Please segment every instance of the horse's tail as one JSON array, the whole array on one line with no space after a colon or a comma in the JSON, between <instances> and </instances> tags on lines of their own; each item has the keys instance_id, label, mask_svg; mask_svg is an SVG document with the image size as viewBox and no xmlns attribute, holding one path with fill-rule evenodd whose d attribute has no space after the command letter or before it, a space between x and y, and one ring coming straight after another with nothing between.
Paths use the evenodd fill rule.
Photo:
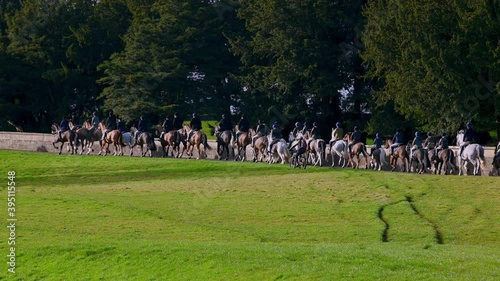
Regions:
<instances>
[{"instance_id":1,"label":"horse's tail","mask_svg":"<svg viewBox=\"0 0 500 281\"><path fill-rule=\"evenodd\" d=\"M478 145L476 148L476 150L478 154L479 162L480 160L481 169L486 169L486 163L484 155L484 149L483 147Z\"/></svg>"},{"instance_id":2,"label":"horse's tail","mask_svg":"<svg viewBox=\"0 0 500 281\"><path fill-rule=\"evenodd\" d=\"M380 150L380 155L379 157L382 164L383 165L385 166L389 165L386 160L385 150L382 148L378 149Z\"/></svg>"},{"instance_id":3,"label":"horse's tail","mask_svg":"<svg viewBox=\"0 0 500 281\"><path fill-rule=\"evenodd\" d=\"M212 150L212 147L208 144L208 140L206 134L202 134L202 142L206 149L211 150Z\"/></svg>"}]
</instances>

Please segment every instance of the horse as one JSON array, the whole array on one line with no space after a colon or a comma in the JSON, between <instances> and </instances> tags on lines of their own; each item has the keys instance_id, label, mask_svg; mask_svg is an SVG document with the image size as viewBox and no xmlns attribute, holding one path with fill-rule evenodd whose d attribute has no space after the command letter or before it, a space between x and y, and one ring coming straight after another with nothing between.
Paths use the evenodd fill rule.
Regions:
<instances>
[{"instance_id":1,"label":"horse","mask_svg":"<svg viewBox=\"0 0 500 281\"><path fill-rule=\"evenodd\" d=\"M330 152L332 160L332 167L336 166L335 165L335 156L339 156L338 166L342 167L343 168L347 165L349 157L348 148L347 142L344 140L338 140L330 147Z\"/></svg>"},{"instance_id":2,"label":"horse","mask_svg":"<svg viewBox=\"0 0 500 281\"><path fill-rule=\"evenodd\" d=\"M419 148L415 150L410 158L409 167L410 171L411 171L413 167L413 163L414 161L417 167L415 168L419 174L424 174L427 168L427 159L426 154L424 148ZM409 154L410 154L411 145L409 142L406 147L408 155Z\"/></svg>"},{"instance_id":3,"label":"horse","mask_svg":"<svg viewBox=\"0 0 500 281\"><path fill-rule=\"evenodd\" d=\"M68 153L71 149L71 152L72 156L75 152L74 142L75 138L75 134L76 133L71 130L67 130L61 133L61 138L59 138L59 133L58 135L59 129L60 127L56 124L55 123L51 126L51 130L52 134L55 134L55 138L52 144L55 149L57 149L58 147L55 146L55 144L61 142L61 146L59 148L59 155L62 153L62 149L64 145L65 142L68 142Z\"/></svg>"},{"instance_id":4,"label":"horse","mask_svg":"<svg viewBox=\"0 0 500 281\"><path fill-rule=\"evenodd\" d=\"M482 175L482 170L486 169L486 164L484 156L484 149L481 145L473 143L466 146L463 150L462 155L459 154L461 145L465 142L463 141L464 135L464 131L460 129L457 133L456 137L458 150L457 151L457 157L459 169L459 175L467 175L468 171L467 172L467 167L468 163L472 164L473 168L473 175ZM463 172L465 168L465 173Z\"/></svg>"},{"instance_id":5,"label":"horse","mask_svg":"<svg viewBox=\"0 0 500 281\"><path fill-rule=\"evenodd\" d=\"M96 128L91 125L89 121L85 121L82 126L83 129L87 129L88 131L86 142L87 143L86 145L89 150L87 153L87 155L94 151L93 146L94 142L97 141L99 142L99 146L103 147L102 146L102 132L100 128Z\"/></svg>"},{"instance_id":6,"label":"horse","mask_svg":"<svg viewBox=\"0 0 500 281\"><path fill-rule=\"evenodd\" d=\"M409 154L407 150L406 149L407 145L400 145L400 146L394 149L394 151L390 157L390 165L392 166L392 170L390 171L394 171L397 168L398 160L401 160L403 167L401 171L404 172L408 171L409 167L410 160L409 159ZM391 139L387 139L385 148L389 148L390 150L390 147L393 143Z\"/></svg>"},{"instance_id":7,"label":"horse","mask_svg":"<svg viewBox=\"0 0 500 281\"><path fill-rule=\"evenodd\" d=\"M376 170L381 171L382 167L389 165L389 164L386 160L386 155L385 150L384 148L381 148L374 150L372 156L372 165L375 171Z\"/></svg>"},{"instance_id":8,"label":"horse","mask_svg":"<svg viewBox=\"0 0 500 281\"><path fill-rule=\"evenodd\" d=\"M455 157L453 152L451 149L445 148L447 149L444 149L439 152L436 151L438 150L433 150L429 151L429 160L431 161L431 165L434 164L434 174L439 173L437 174L441 174L441 171L444 167L444 174L446 175L450 174L450 170L453 175L454 171L455 173L456 167L454 163L455 161Z\"/></svg>"},{"instance_id":9,"label":"horse","mask_svg":"<svg viewBox=\"0 0 500 281\"><path fill-rule=\"evenodd\" d=\"M168 153L170 148L171 148L171 156L174 157L174 153L176 150L177 154L175 156L176 158L179 154L180 146L180 140L178 143L177 140L179 139L179 135L180 133L176 130L172 130L168 132L164 132L162 136L160 132L163 130L162 126L158 125L156 127L156 131L160 136L160 143L162 147L163 153L163 157L168 157Z\"/></svg>"},{"instance_id":10,"label":"horse","mask_svg":"<svg viewBox=\"0 0 500 281\"><path fill-rule=\"evenodd\" d=\"M133 153L133 149L136 145L140 146L141 152L141 157L144 157L149 151L149 156L152 157L152 152L157 150L156 145L153 136L148 132L142 132L140 135L136 136L137 132L138 134L137 128L133 127L131 127L131 131L130 133L132 137L135 140L130 152L131 157ZM143 148L144 144L146 146L146 150L145 152Z\"/></svg>"},{"instance_id":11,"label":"horse","mask_svg":"<svg viewBox=\"0 0 500 281\"><path fill-rule=\"evenodd\" d=\"M126 145L123 143L122 134L119 130L115 129L107 133L106 137L103 139L102 143L101 150L99 153L100 156L104 150L104 156L106 156L109 150L109 145L113 143L115 150L113 154L114 156L118 155L123 154L122 147ZM102 120L99 124L99 127L102 132L105 132L106 128L105 122Z\"/></svg>"},{"instance_id":12,"label":"horse","mask_svg":"<svg viewBox=\"0 0 500 281\"><path fill-rule=\"evenodd\" d=\"M238 153L237 154L235 158L235 161L241 159L241 161L246 161L246 147L251 144L252 140L252 136L256 133L253 129L250 129L249 132L242 132L236 139L236 148Z\"/></svg>"},{"instance_id":13,"label":"horse","mask_svg":"<svg viewBox=\"0 0 500 281\"><path fill-rule=\"evenodd\" d=\"M352 146L351 152L349 156L350 156L349 161L353 168L359 168L360 164L360 154L363 154L365 161L365 168L368 169L368 153L367 153L365 144L361 142L358 142ZM345 133L344 140L349 143L352 141L352 132ZM353 159L355 155L357 159L357 165L355 165Z\"/></svg>"},{"instance_id":14,"label":"horse","mask_svg":"<svg viewBox=\"0 0 500 281\"><path fill-rule=\"evenodd\" d=\"M200 159L200 157L205 157L206 159L207 155L206 150L210 150L213 149L209 146L208 141L206 134L200 131L194 131L192 135L191 135L188 140L189 133L191 130L190 126L186 125L184 125L183 129L183 133L185 137L187 144L187 152L188 158L191 158L193 154L193 150L196 145L198 152L198 158L196 159ZM200 145L203 145L204 149L202 150L200 149Z\"/></svg>"},{"instance_id":15,"label":"horse","mask_svg":"<svg viewBox=\"0 0 500 281\"><path fill-rule=\"evenodd\" d=\"M271 149L271 155L269 156L268 163L270 164L277 163L281 158L281 164L285 164L289 162L290 160L290 154L287 142L284 139L280 139Z\"/></svg>"},{"instance_id":16,"label":"horse","mask_svg":"<svg viewBox=\"0 0 500 281\"><path fill-rule=\"evenodd\" d=\"M308 141L309 143L309 147L308 145L309 151L309 155L311 162L315 167L319 164L320 168L321 166L322 168L323 160L325 157L326 144L324 140L322 139L312 139Z\"/></svg>"},{"instance_id":17,"label":"horse","mask_svg":"<svg viewBox=\"0 0 500 281\"><path fill-rule=\"evenodd\" d=\"M268 138L265 136L260 136L255 139L253 146L254 153L254 157L253 162L257 162L258 161L263 162L264 157L266 157L266 151L268 143Z\"/></svg>"},{"instance_id":18,"label":"horse","mask_svg":"<svg viewBox=\"0 0 500 281\"><path fill-rule=\"evenodd\" d=\"M220 128L219 126L216 126L214 135L217 137L217 153L219 157L219 160L222 160L225 152L225 160L228 160L230 156L230 151L233 149L228 147L232 146L232 145L233 139L233 135L232 131L228 130L222 131L224 132L219 132Z\"/></svg>"},{"instance_id":19,"label":"horse","mask_svg":"<svg viewBox=\"0 0 500 281\"><path fill-rule=\"evenodd\" d=\"M492 164L492 170L490 173L490 175L495 175L500 176L500 142L499 142L495 149L494 156Z\"/></svg>"}]
</instances>

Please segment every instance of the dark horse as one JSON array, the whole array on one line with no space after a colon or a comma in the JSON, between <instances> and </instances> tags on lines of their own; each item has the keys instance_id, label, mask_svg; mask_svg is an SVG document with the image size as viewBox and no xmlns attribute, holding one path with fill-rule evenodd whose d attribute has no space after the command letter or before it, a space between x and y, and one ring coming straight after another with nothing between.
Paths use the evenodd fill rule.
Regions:
<instances>
[{"instance_id":1,"label":"dark horse","mask_svg":"<svg viewBox=\"0 0 500 281\"><path fill-rule=\"evenodd\" d=\"M406 149L407 145L400 145L399 147L395 148L394 147L394 151L390 157L390 165L392 166L392 170L390 171L393 171L397 168L398 160L401 160L403 167L401 170L402 172L406 172L409 167L409 155ZM391 139L387 139L386 142L386 148L391 148L389 147L393 144Z\"/></svg>"},{"instance_id":2,"label":"dark horse","mask_svg":"<svg viewBox=\"0 0 500 281\"><path fill-rule=\"evenodd\" d=\"M53 143L52 143L55 149L57 149L58 147L55 146L55 144L61 142L61 146L59 148L59 155L62 153L62 149L64 145L65 142L68 142L68 152L71 148L71 154L74 154L75 152L74 142L76 137L75 133L71 130L67 130L63 132L61 132L61 138L60 138L58 133L59 129L58 125L54 123L51 127L51 130L54 135L55 133L55 138Z\"/></svg>"},{"instance_id":3,"label":"dark horse","mask_svg":"<svg viewBox=\"0 0 500 281\"><path fill-rule=\"evenodd\" d=\"M219 132L220 127L216 126L215 130L216 132L215 134L217 138L217 153L219 157L219 161L223 159L228 160L230 156L230 151L233 150L228 148L230 147L233 137L232 131L228 130L221 132ZM226 157L224 159L224 152Z\"/></svg>"},{"instance_id":4,"label":"dark horse","mask_svg":"<svg viewBox=\"0 0 500 281\"><path fill-rule=\"evenodd\" d=\"M156 145L152 136L149 132L143 132L139 135L136 138L137 130L135 127L131 127L131 133L132 137L136 140L132 146L132 148L130 154L131 156L133 153L133 148L138 145L140 146L141 152L141 157L144 157L149 151L149 156L152 157L152 152L157 150ZM145 152L143 148L144 144L146 146L146 150Z\"/></svg>"},{"instance_id":5,"label":"dark horse","mask_svg":"<svg viewBox=\"0 0 500 281\"><path fill-rule=\"evenodd\" d=\"M438 153L436 149L431 149L428 153L429 160L434 167L434 174L441 174L441 170L442 170L444 166L444 174L447 175L454 172L456 170L455 161L455 157L453 151L450 149L444 149L442 150Z\"/></svg>"}]
</instances>

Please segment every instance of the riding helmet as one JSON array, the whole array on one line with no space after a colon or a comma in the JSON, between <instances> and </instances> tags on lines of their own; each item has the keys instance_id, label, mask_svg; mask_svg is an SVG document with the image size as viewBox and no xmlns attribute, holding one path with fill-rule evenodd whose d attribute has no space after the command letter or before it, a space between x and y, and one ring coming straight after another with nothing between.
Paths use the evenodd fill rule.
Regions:
<instances>
[{"instance_id":1,"label":"riding helmet","mask_svg":"<svg viewBox=\"0 0 500 281\"><path fill-rule=\"evenodd\" d=\"M276 129L280 126L276 123L272 125L274 126L271 128Z\"/></svg>"},{"instance_id":2,"label":"riding helmet","mask_svg":"<svg viewBox=\"0 0 500 281\"><path fill-rule=\"evenodd\" d=\"M433 133L432 132L428 132L427 135L428 137L433 136Z\"/></svg>"},{"instance_id":3,"label":"riding helmet","mask_svg":"<svg viewBox=\"0 0 500 281\"><path fill-rule=\"evenodd\" d=\"M258 123L259 125L263 123L262 122L261 120L258 120Z\"/></svg>"},{"instance_id":4,"label":"riding helmet","mask_svg":"<svg viewBox=\"0 0 500 281\"><path fill-rule=\"evenodd\" d=\"M376 137L379 138L381 136L380 133L376 133Z\"/></svg>"},{"instance_id":5,"label":"riding helmet","mask_svg":"<svg viewBox=\"0 0 500 281\"><path fill-rule=\"evenodd\" d=\"M241 119L244 119L245 117L245 115L243 114L241 114Z\"/></svg>"},{"instance_id":6,"label":"riding helmet","mask_svg":"<svg viewBox=\"0 0 500 281\"><path fill-rule=\"evenodd\" d=\"M296 128L300 127L300 123L298 122L296 122L295 125Z\"/></svg>"},{"instance_id":7,"label":"riding helmet","mask_svg":"<svg viewBox=\"0 0 500 281\"><path fill-rule=\"evenodd\" d=\"M354 131L358 131L359 129L356 125L354 128Z\"/></svg>"},{"instance_id":8,"label":"riding helmet","mask_svg":"<svg viewBox=\"0 0 500 281\"><path fill-rule=\"evenodd\" d=\"M467 128L472 128L472 123L470 122L469 121L466 125Z\"/></svg>"},{"instance_id":9,"label":"riding helmet","mask_svg":"<svg viewBox=\"0 0 500 281\"><path fill-rule=\"evenodd\" d=\"M401 131L401 129L399 127L396 131L396 132L400 133Z\"/></svg>"},{"instance_id":10,"label":"riding helmet","mask_svg":"<svg viewBox=\"0 0 500 281\"><path fill-rule=\"evenodd\" d=\"M417 131L415 134L416 137L420 137L420 132Z\"/></svg>"},{"instance_id":11,"label":"riding helmet","mask_svg":"<svg viewBox=\"0 0 500 281\"><path fill-rule=\"evenodd\" d=\"M442 133L442 137L445 137L446 135L446 133Z\"/></svg>"},{"instance_id":12,"label":"riding helmet","mask_svg":"<svg viewBox=\"0 0 500 281\"><path fill-rule=\"evenodd\" d=\"M343 125L339 122L337 122L336 125L336 127L340 127Z\"/></svg>"},{"instance_id":13,"label":"riding helmet","mask_svg":"<svg viewBox=\"0 0 500 281\"><path fill-rule=\"evenodd\" d=\"M194 113L192 114L194 118L195 117L197 116L197 113Z\"/></svg>"},{"instance_id":14,"label":"riding helmet","mask_svg":"<svg viewBox=\"0 0 500 281\"><path fill-rule=\"evenodd\" d=\"M313 126L318 126L318 124L319 123L315 122L314 121Z\"/></svg>"},{"instance_id":15,"label":"riding helmet","mask_svg":"<svg viewBox=\"0 0 500 281\"><path fill-rule=\"evenodd\" d=\"M221 117L223 118L226 118L226 115L224 114L223 113Z\"/></svg>"}]
</instances>

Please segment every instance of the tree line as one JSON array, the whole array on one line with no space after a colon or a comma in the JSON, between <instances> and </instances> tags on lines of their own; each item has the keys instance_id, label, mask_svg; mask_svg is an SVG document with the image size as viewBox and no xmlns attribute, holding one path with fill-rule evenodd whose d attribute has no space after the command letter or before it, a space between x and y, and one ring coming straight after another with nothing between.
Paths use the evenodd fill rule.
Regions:
<instances>
[{"instance_id":1,"label":"tree line","mask_svg":"<svg viewBox=\"0 0 500 281\"><path fill-rule=\"evenodd\" d=\"M318 121L327 137L332 125L341 120L348 130L357 125L369 133L392 134L396 128L450 133L472 120L479 130L500 130L500 98L498 89L500 33L498 15L500 3L486 0L477 1L315 0L302 1L296 0L54 0L8 1L0 0L0 130L46 132L52 123L71 113L88 117L94 110L104 114L111 110L130 123L144 115L155 123L177 111L187 117L193 111L213 120L224 113L238 114L245 113L255 123L257 119L274 120L291 127L297 121Z\"/></svg>"}]
</instances>

